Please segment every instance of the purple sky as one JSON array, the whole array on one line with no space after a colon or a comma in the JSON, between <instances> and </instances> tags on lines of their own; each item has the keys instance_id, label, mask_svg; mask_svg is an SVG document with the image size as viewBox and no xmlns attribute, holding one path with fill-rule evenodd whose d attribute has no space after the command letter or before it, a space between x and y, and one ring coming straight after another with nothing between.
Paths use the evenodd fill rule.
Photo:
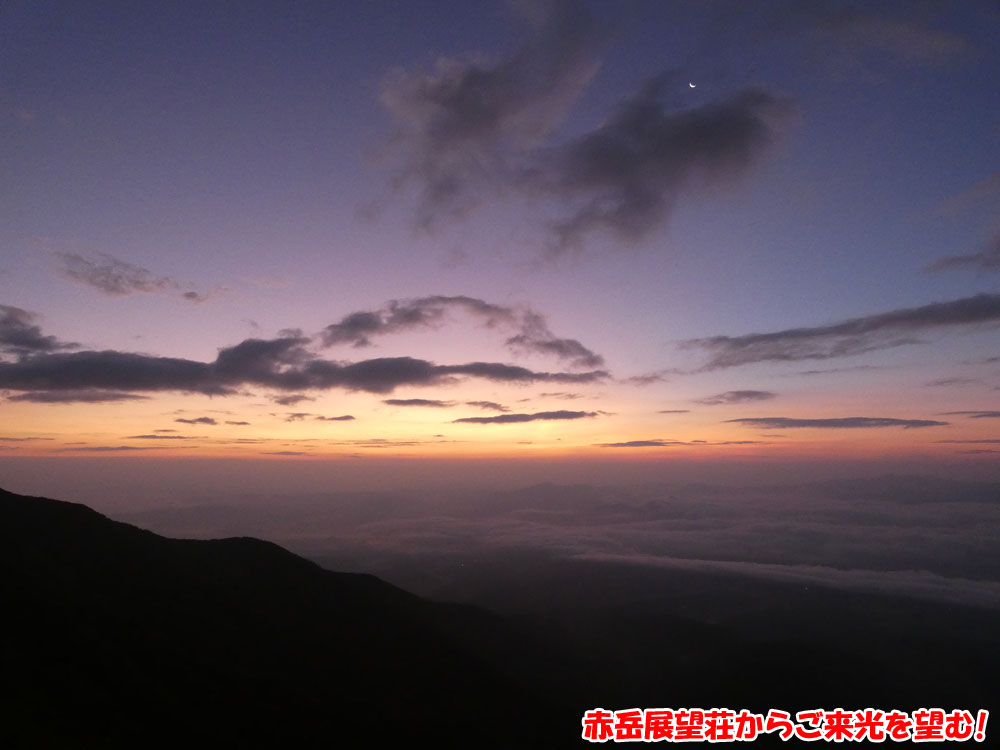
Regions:
<instances>
[{"instance_id":1,"label":"purple sky","mask_svg":"<svg viewBox=\"0 0 1000 750\"><path fill-rule=\"evenodd\" d=\"M998 476L1000 389L1000 86L996 45L1000 10L989 2L763 2L231 3L200 5L12 1L0 8L0 478L35 493L80 481L99 464L107 486L129 486L139 458L176 458L175 486L197 481L197 467L221 458L246 460L246 466L327 462L318 485L369 459L375 485L392 476L422 477L421 461L452 472L463 461L551 468L553 477L575 462L623 474L640 464L689 466L842 462Z\"/></svg>"}]
</instances>

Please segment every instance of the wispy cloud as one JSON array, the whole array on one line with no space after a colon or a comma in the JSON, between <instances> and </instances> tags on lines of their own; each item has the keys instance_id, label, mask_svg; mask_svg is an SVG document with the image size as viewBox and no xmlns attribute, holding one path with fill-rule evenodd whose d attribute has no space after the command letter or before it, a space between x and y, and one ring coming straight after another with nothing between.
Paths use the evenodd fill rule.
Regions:
<instances>
[{"instance_id":1,"label":"wispy cloud","mask_svg":"<svg viewBox=\"0 0 1000 750\"><path fill-rule=\"evenodd\" d=\"M99 253L96 259L87 258L79 254L62 252L57 254L63 264L63 273L69 278L110 296L126 296L137 292L150 293L176 289L179 285L176 280L168 276L157 277L146 269L104 253Z\"/></svg>"},{"instance_id":2,"label":"wispy cloud","mask_svg":"<svg viewBox=\"0 0 1000 750\"><path fill-rule=\"evenodd\" d=\"M975 53L976 48L968 38L943 28L937 28L921 21L915 14L895 15L855 9L836 9L821 4L803 7L811 15L818 28L835 39L846 53L856 55L872 50L890 54L900 61L924 65L941 65L966 58Z\"/></svg>"},{"instance_id":3,"label":"wispy cloud","mask_svg":"<svg viewBox=\"0 0 1000 750\"><path fill-rule=\"evenodd\" d=\"M505 329L509 335L505 341L506 346L516 352L527 352L553 356L573 366L592 369L604 366L603 358L574 339L556 337L552 332L544 316L529 308L518 309L491 303L481 299L461 295L455 296L436 295L413 299L392 300L379 309L350 313L337 323L327 326L320 335L325 346L348 343L357 348L371 346L373 338L414 330L439 328L448 321L450 314L460 312L477 319L488 329Z\"/></svg>"},{"instance_id":4,"label":"wispy cloud","mask_svg":"<svg viewBox=\"0 0 1000 750\"><path fill-rule=\"evenodd\" d=\"M528 41L513 56L492 65L468 61L442 60L431 73L395 71L383 85L382 100L401 128L395 142L401 166L396 183L417 186L417 226L427 230L475 211L485 200L512 194L548 202L544 209L551 217L549 250L555 253L578 247L593 232L610 232L620 244L636 243L665 222L682 192L696 186L729 184L759 159L775 136L793 116L790 100L760 89L748 88L717 100L685 108L668 107L661 99L671 75L654 75L598 127L566 143L554 144L547 139L595 73L604 34L580 2L550 2L537 5Z\"/></svg>"},{"instance_id":5,"label":"wispy cloud","mask_svg":"<svg viewBox=\"0 0 1000 750\"><path fill-rule=\"evenodd\" d=\"M959 385L967 385L981 383L982 381L972 378L956 376L957 377L946 377L935 379L924 384L925 387L947 387Z\"/></svg>"},{"instance_id":6,"label":"wispy cloud","mask_svg":"<svg viewBox=\"0 0 1000 750\"><path fill-rule=\"evenodd\" d=\"M192 418L177 418L173 421L180 423L191 424L197 424L210 425L214 426L218 424L217 420L211 417L203 416L204 417Z\"/></svg>"},{"instance_id":7,"label":"wispy cloud","mask_svg":"<svg viewBox=\"0 0 1000 750\"><path fill-rule=\"evenodd\" d=\"M382 402L392 406L415 407L449 408L455 405L457 402L432 399L410 398L412 399L386 399Z\"/></svg>"},{"instance_id":8,"label":"wispy cloud","mask_svg":"<svg viewBox=\"0 0 1000 750\"><path fill-rule=\"evenodd\" d=\"M840 357L921 342L915 335L923 332L946 329L953 330L1000 322L1000 294L980 294L970 297L851 319L825 326L788 329L770 333L757 333L738 336L719 336L689 340L683 343L684 348L703 350L709 354L709 361L700 369L713 370L766 361L794 361Z\"/></svg>"},{"instance_id":9,"label":"wispy cloud","mask_svg":"<svg viewBox=\"0 0 1000 750\"><path fill-rule=\"evenodd\" d=\"M954 444L1000 444L1000 439L973 439L971 440L940 440L935 442L939 443Z\"/></svg>"},{"instance_id":10,"label":"wispy cloud","mask_svg":"<svg viewBox=\"0 0 1000 750\"><path fill-rule=\"evenodd\" d=\"M170 293L188 301L199 303L209 298L212 293L200 293L194 290L180 291L183 286L177 279L169 276L157 276L147 269L105 253L99 253L89 258L77 253L60 252L56 255L62 263L62 272L64 276L108 296L119 297L140 293Z\"/></svg>"},{"instance_id":11,"label":"wispy cloud","mask_svg":"<svg viewBox=\"0 0 1000 750\"><path fill-rule=\"evenodd\" d=\"M492 64L480 61L440 59L432 72L394 70L383 82L380 99L399 124L400 170L397 183L416 185L418 192L416 223L421 229L434 229L441 223L474 210L485 197L512 184L517 163L551 133L597 70L597 54L603 34L582 3L558 1L519 5L529 32L525 42L511 57Z\"/></svg>"},{"instance_id":12,"label":"wispy cloud","mask_svg":"<svg viewBox=\"0 0 1000 750\"><path fill-rule=\"evenodd\" d=\"M289 394L287 395L275 396L271 398L271 402L284 406L294 406L304 401L313 401L316 399L303 394Z\"/></svg>"},{"instance_id":13,"label":"wispy cloud","mask_svg":"<svg viewBox=\"0 0 1000 750\"><path fill-rule=\"evenodd\" d=\"M478 407L482 409L499 411L500 412L509 412L509 407L503 405L492 401L469 401L464 404L468 406Z\"/></svg>"},{"instance_id":14,"label":"wispy cloud","mask_svg":"<svg viewBox=\"0 0 1000 750\"><path fill-rule=\"evenodd\" d=\"M89 446L69 447L61 449L57 452L123 452L138 451L157 450L162 448L158 446L154 447L148 446L132 446L120 445L118 446Z\"/></svg>"},{"instance_id":15,"label":"wispy cloud","mask_svg":"<svg viewBox=\"0 0 1000 750\"><path fill-rule=\"evenodd\" d=\"M189 436L156 434L144 434L140 435L135 435L129 436L125 439L137 439L160 440L185 440L194 439Z\"/></svg>"},{"instance_id":16,"label":"wispy cloud","mask_svg":"<svg viewBox=\"0 0 1000 750\"><path fill-rule=\"evenodd\" d=\"M698 185L726 185L746 172L762 155L782 127L791 121L794 109L789 99L753 87L693 108L670 110L660 100L670 76L660 75L651 79L599 128L560 148L552 149L527 172L526 183L530 188L570 204L569 217L554 222L550 251L558 252L578 247L592 232L609 232L620 242L635 243L665 223L682 192Z\"/></svg>"},{"instance_id":17,"label":"wispy cloud","mask_svg":"<svg viewBox=\"0 0 1000 750\"><path fill-rule=\"evenodd\" d=\"M598 447L611 448L636 448L659 447L693 447L748 445L759 445L766 444L760 441L719 441L713 442L701 440L686 441L674 440L653 439L649 440L636 440L624 442L597 444Z\"/></svg>"},{"instance_id":18,"label":"wispy cloud","mask_svg":"<svg viewBox=\"0 0 1000 750\"><path fill-rule=\"evenodd\" d=\"M748 390L734 390L695 400L695 403L706 405L712 405L735 404L768 400L775 398L777 394L768 391Z\"/></svg>"},{"instance_id":19,"label":"wispy cloud","mask_svg":"<svg viewBox=\"0 0 1000 750\"><path fill-rule=\"evenodd\" d=\"M837 374L847 372L868 371L882 369L877 366L871 365L859 365L857 366L817 369L802 371L795 373L790 373L789 376L805 376L809 377L814 376L832 374Z\"/></svg>"},{"instance_id":20,"label":"wispy cloud","mask_svg":"<svg viewBox=\"0 0 1000 750\"><path fill-rule=\"evenodd\" d=\"M989 272L1000 272L1000 237L995 237L988 247L979 252L970 254L946 256L928 265L925 270L929 272L938 272L969 268Z\"/></svg>"},{"instance_id":21,"label":"wispy cloud","mask_svg":"<svg viewBox=\"0 0 1000 750\"><path fill-rule=\"evenodd\" d=\"M980 410L967 410L965 411L955 411L943 412L942 415L951 416L966 416L973 419L979 419L1000 418L1000 411Z\"/></svg>"},{"instance_id":22,"label":"wispy cloud","mask_svg":"<svg viewBox=\"0 0 1000 750\"><path fill-rule=\"evenodd\" d=\"M108 403L148 399L147 396L125 392L89 389L76 390L31 391L14 395L8 396L7 400L15 402L50 403Z\"/></svg>"},{"instance_id":23,"label":"wispy cloud","mask_svg":"<svg viewBox=\"0 0 1000 750\"><path fill-rule=\"evenodd\" d=\"M520 423L542 420L570 420L597 417L598 412L571 411L559 410L533 413L522 413L504 414L488 417L470 417L453 420L453 423L499 424Z\"/></svg>"},{"instance_id":24,"label":"wispy cloud","mask_svg":"<svg viewBox=\"0 0 1000 750\"><path fill-rule=\"evenodd\" d=\"M772 429L799 428L843 429L855 429L893 427L900 427L907 429L949 425L948 422L931 420L859 417L808 419L781 417L768 417L766 418L747 418L724 420L729 423L737 423L749 426Z\"/></svg>"}]
</instances>

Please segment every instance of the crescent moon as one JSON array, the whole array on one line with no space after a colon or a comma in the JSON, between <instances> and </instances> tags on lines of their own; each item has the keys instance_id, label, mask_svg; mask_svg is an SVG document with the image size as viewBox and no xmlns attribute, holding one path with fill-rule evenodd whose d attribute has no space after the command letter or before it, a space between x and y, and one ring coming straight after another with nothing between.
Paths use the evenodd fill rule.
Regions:
<instances>
[{"instance_id":1,"label":"crescent moon","mask_svg":"<svg viewBox=\"0 0 1000 750\"><path fill-rule=\"evenodd\" d=\"M689 83L689 87L693 89L694 88L696 88L696 85L693 83Z\"/></svg>"}]
</instances>

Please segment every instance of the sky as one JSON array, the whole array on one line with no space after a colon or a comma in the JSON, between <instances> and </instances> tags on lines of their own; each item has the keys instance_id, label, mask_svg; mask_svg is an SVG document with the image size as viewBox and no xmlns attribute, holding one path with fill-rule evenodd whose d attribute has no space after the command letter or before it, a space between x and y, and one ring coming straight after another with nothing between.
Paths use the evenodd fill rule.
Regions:
<instances>
[{"instance_id":1,"label":"sky","mask_svg":"<svg viewBox=\"0 0 1000 750\"><path fill-rule=\"evenodd\" d=\"M199 486L387 487L452 479L466 484L566 480L815 476L826 471L918 471L1000 479L1000 149L999 8L989 2L506 2L80 3L8 1L0 11L0 483L13 490L128 504L140 492L169 495Z\"/></svg>"}]
</instances>

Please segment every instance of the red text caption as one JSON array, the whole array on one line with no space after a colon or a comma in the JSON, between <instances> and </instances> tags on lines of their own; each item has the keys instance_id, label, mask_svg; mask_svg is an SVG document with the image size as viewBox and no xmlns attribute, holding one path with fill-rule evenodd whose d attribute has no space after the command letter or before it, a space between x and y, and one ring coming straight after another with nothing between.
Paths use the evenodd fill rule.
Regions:
<instances>
[{"instance_id":1,"label":"red text caption","mask_svg":"<svg viewBox=\"0 0 1000 750\"><path fill-rule=\"evenodd\" d=\"M584 712L582 738L592 742L749 742L765 735L776 734L781 740L881 742L887 741L904 742L984 741L989 711L981 710L974 716L969 710L959 709L949 711L939 708L924 708L908 713L897 710L886 711L875 709L846 710L839 708L831 710L815 709L798 712L794 715L772 708L765 714L755 714L744 709L737 711L724 708L656 708L613 711L596 708Z\"/></svg>"}]
</instances>

